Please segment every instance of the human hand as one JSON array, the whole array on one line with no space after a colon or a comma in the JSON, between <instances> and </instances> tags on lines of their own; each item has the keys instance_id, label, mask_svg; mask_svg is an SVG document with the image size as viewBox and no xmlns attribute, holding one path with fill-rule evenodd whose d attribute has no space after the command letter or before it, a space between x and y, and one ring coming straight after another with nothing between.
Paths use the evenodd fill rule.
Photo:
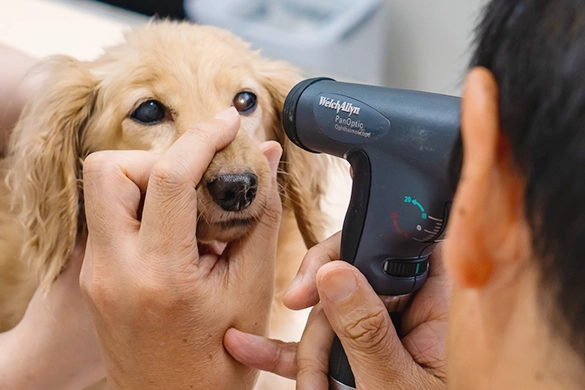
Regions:
<instances>
[{"instance_id":1,"label":"human hand","mask_svg":"<svg viewBox=\"0 0 585 390\"><path fill-rule=\"evenodd\" d=\"M196 187L213 156L233 139L239 127L239 115L232 109L219 118L188 131L162 155L139 151L105 152L92 154L85 160L84 173L87 219L89 231L88 248L81 275L82 289L86 295L96 324L109 384L114 388L200 388L204 389L251 388L257 373L232 359L223 347L223 335L227 329L234 326L256 334L265 334L273 293L274 263L281 208L274 174L281 154L281 147L273 141L261 145L273 171L273 186L263 214L246 237L227 246L222 255L199 253L196 240L197 210Z\"/></svg>"},{"instance_id":2,"label":"human hand","mask_svg":"<svg viewBox=\"0 0 585 390\"><path fill-rule=\"evenodd\" d=\"M300 343L284 343L230 329L226 334L224 341L226 348L237 360L249 366L268 371L297 380L297 389L328 389L328 360L334 332L338 335L350 362L358 389L442 389L446 387L446 345L448 309L451 287L442 263L440 244L435 250L432 256L428 279L402 313L401 328L397 332L384 305L360 272L348 263L334 260L339 258L340 232L309 250L285 300L285 304L291 309L300 309L316 304L311 313ZM398 298L393 303L399 306L404 298Z\"/></svg>"},{"instance_id":3,"label":"human hand","mask_svg":"<svg viewBox=\"0 0 585 390\"><path fill-rule=\"evenodd\" d=\"M67 268L55 281L48 292L40 289L36 291L21 322L13 329L0 335L0 389L69 389L76 390L87 386L102 378L104 374L95 327L79 286L79 275L85 251L85 237L80 237L77 243Z\"/></svg>"},{"instance_id":4,"label":"human hand","mask_svg":"<svg viewBox=\"0 0 585 390\"><path fill-rule=\"evenodd\" d=\"M31 96L38 88L41 78L39 74L34 77L29 73L38 59L29 56L26 54L0 43L0 61L3 65L0 68L0 155L2 158L7 151L8 142L11 131L17 121L24 106Z\"/></svg>"}]
</instances>

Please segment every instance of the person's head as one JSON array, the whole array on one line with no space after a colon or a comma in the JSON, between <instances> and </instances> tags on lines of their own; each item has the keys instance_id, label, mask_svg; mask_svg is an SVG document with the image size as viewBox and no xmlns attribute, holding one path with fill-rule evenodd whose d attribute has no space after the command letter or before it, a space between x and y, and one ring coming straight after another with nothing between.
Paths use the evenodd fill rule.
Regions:
<instances>
[{"instance_id":1,"label":"person's head","mask_svg":"<svg viewBox=\"0 0 585 390\"><path fill-rule=\"evenodd\" d=\"M581 175L585 167L585 2L577 0L493 0L487 5L477 30L476 45L462 100L462 126L463 164L451 216L445 255L446 264L455 282L450 335L450 360L452 372L470 369L469 375L482 364L496 371L498 366L509 362L489 361L480 351L486 348L499 355L514 353L520 359L524 352L539 360L538 352L509 350L516 344L532 344L535 350L548 347L549 357L571 355L574 363L585 365L585 177ZM517 370L528 369L528 363L519 360ZM465 343L464 347L455 351L451 346Z\"/></svg>"}]
</instances>

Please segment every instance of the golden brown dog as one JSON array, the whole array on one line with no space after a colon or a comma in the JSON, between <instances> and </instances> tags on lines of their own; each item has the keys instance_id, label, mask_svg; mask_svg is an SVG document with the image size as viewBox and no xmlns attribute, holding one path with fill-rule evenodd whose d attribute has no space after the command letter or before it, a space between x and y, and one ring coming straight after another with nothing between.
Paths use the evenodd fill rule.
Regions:
<instances>
[{"instance_id":1,"label":"golden brown dog","mask_svg":"<svg viewBox=\"0 0 585 390\"><path fill-rule=\"evenodd\" d=\"M81 170L84 157L94 151L108 149L138 149L161 152L167 149L185 130L233 105L241 113L241 128L234 142L215 156L199 187L198 196L199 221L197 231L202 250L210 250L245 234L250 223L261 213L266 194L271 184L267 162L255 144L267 140L276 140L284 147L278 178L284 209L279 237L276 270L275 303L270 327L272 336L286 338L293 316L280 303L283 293L295 274L306 249L321 239L324 219L320 206L326 172L325 162L318 156L304 152L286 139L280 124L280 113L287 93L300 78L297 72L286 64L265 59L232 34L217 28L165 21L150 23L127 34L125 43L110 48L96 61L84 63L63 55L48 59L42 66L46 79L44 86L26 108L12 134L9 154L0 164L6 184L0 184L0 330L9 329L19 321L33 292L39 285L47 288L66 266L78 236L85 228L84 220ZM262 378L259 387L281 389L284 385Z\"/></svg>"}]
</instances>

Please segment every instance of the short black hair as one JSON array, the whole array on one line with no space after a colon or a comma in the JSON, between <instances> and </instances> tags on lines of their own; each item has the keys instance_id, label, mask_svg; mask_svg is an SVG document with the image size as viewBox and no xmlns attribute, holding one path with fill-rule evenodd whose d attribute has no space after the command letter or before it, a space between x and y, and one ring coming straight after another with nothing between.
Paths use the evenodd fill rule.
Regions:
<instances>
[{"instance_id":1,"label":"short black hair","mask_svg":"<svg viewBox=\"0 0 585 390\"><path fill-rule=\"evenodd\" d=\"M487 4L476 32L475 49L470 66L483 66L493 73L499 87L499 115L501 130L510 143L515 163L526 179L525 200L525 214L531 230L534 255L542 279L540 295L550 328L566 341L585 360L585 175L581 176L585 171L585 3L581 0L494 0Z\"/></svg>"}]
</instances>

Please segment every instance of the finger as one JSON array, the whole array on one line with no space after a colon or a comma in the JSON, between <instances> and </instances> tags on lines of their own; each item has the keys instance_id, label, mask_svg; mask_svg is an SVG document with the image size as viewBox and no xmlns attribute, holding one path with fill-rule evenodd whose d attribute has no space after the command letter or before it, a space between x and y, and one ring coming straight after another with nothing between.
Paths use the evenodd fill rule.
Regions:
<instances>
[{"instance_id":1,"label":"finger","mask_svg":"<svg viewBox=\"0 0 585 390\"><path fill-rule=\"evenodd\" d=\"M224 346L234 359L247 366L253 368L271 372L284 377L295 379L297 370L296 359L297 343L287 343L277 340L273 340L260 336L242 332L234 328L229 328L224 337Z\"/></svg>"},{"instance_id":2,"label":"finger","mask_svg":"<svg viewBox=\"0 0 585 390\"><path fill-rule=\"evenodd\" d=\"M436 245L430 257L429 278L436 276L441 276L446 275L446 270L444 266L443 257L443 243L441 242Z\"/></svg>"},{"instance_id":3,"label":"finger","mask_svg":"<svg viewBox=\"0 0 585 390\"><path fill-rule=\"evenodd\" d=\"M403 348L384 305L365 278L356 268L345 262L336 261L323 266L317 273L317 285L323 309L333 329L338 336L344 348L356 380L356 384L360 383L365 388L368 383L384 383L391 385L393 379L404 376L408 371L413 369L413 360Z\"/></svg>"},{"instance_id":4,"label":"finger","mask_svg":"<svg viewBox=\"0 0 585 390\"><path fill-rule=\"evenodd\" d=\"M319 298L315 283L316 274L321 266L334 260L339 260L339 255L341 239L341 232L338 232L333 235L322 242L312 247L306 254L300 267L297 275L291 284L287 293L283 299L284 304L289 308L294 310L298 310L313 306L319 301Z\"/></svg>"},{"instance_id":5,"label":"finger","mask_svg":"<svg viewBox=\"0 0 585 390\"><path fill-rule=\"evenodd\" d=\"M77 239L74 249L66 268L63 272L56 280L63 279L76 278L77 280L82 265L86 247L87 237L87 233L83 231Z\"/></svg>"},{"instance_id":6,"label":"finger","mask_svg":"<svg viewBox=\"0 0 585 390\"><path fill-rule=\"evenodd\" d=\"M307 321L307 324L298 347L297 358L297 364L298 368L297 377L297 389L319 389L328 390L328 361L332 343L334 337L334 333L320 305L316 305L312 310Z\"/></svg>"},{"instance_id":7,"label":"finger","mask_svg":"<svg viewBox=\"0 0 585 390\"><path fill-rule=\"evenodd\" d=\"M42 289L37 289L31 302L38 301L42 301L47 310L55 310L54 315L61 311L72 310L74 304L78 302L74 295L79 291L79 277L86 246L86 234L82 233L78 239L75 246L66 268L57 278L52 285L48 294ZM63 299L67 301L66 307L62 303Z\"/></svg>"},{"instance_id":8,"label":"finger","mask_svg":"<svg viewBox=\"0 0 585 390\"><path fill-rule=\"evenodd\" d=\"M94 266L93 261L93 253L92 236L88 234L86 245L85 254L81 266L79 277L79 282L82 292L87 299L88 295L93 278L93 270Z\"/></svg>"},{"instance_id":9,"label":"finger","mask_svg":"<svg viewBox=\"0 0 585 390\"><path fill-rule=\"evenodd\" d=\"M401 331L405 336L422 324L427 324L432 321L447 322L450 298L452 289L451 280L447 274L443 265L443 258L442 245L438 244L430 257L430 266L429 275L425 283L422 287L416 294L415 298L403 313L401 324Z\"/></svg>"},{"instance_id":10,"label":"finger","mask_svg":"<svg viewBox=\"0 0 585 390\"><path fill-rule=\"evenodd\" d=\"M282 211L281 199L277 189L276 174L276 168L282 152L281 145L275 142L262 144L263 152L267 157L273 174L272 181L272 187L269 193L264 210L258 221L252 227L249 233L242 240L229 244L225 251L225 255L229 260L234 273L244 278L256 278L255 274L265 275L269 269L267 263L262 259L275 259L276 255L276 247Z\"/></svg>"},{"instance_id":11,"label":"finger","mask_svg":"<svg viewBox=\"0 0 585 390\"><path fill-rule=\"evenodd\" d=\"M261 150L268 160L272 175L276 180L276 174L277 170L282 154L282 146L278 142L274 141L267 141L260 144L259 146Z\"/></svg>"},{"instance_id":12,"label":"finger","mask_svg":"<svg viewBox=\"0 0 585 390\"><path fill-rule=\"evenodd\" d=\"M119 246L115 244L125 242L128 234L135 233L139 227L138 214L142 195L146 190L149 175L154 165L161 156L147 151L101 151L90 154L84 161L83 168L84 201L87 223L90 234L94 236L95 250L103 247L113 248Z\"/></svg>"},{"instance_id":13,"label":"finger","mask_svg":"<svg viewBox=\"0 0 585 390\"><path fill-rule=\"evenodd\" d=\"M140 236L146 246L146 250L165 250L168 257L181 257L196 250L197 197L196 188L214 155L233 140L239 128L240 121L238 112L232 107L218 115L215 119L188 130L166 151L152 169L148 184L148 190L145 197ZM171 237L175 245L170 246L168 241Z\"/></svg>"}]
</instances>

